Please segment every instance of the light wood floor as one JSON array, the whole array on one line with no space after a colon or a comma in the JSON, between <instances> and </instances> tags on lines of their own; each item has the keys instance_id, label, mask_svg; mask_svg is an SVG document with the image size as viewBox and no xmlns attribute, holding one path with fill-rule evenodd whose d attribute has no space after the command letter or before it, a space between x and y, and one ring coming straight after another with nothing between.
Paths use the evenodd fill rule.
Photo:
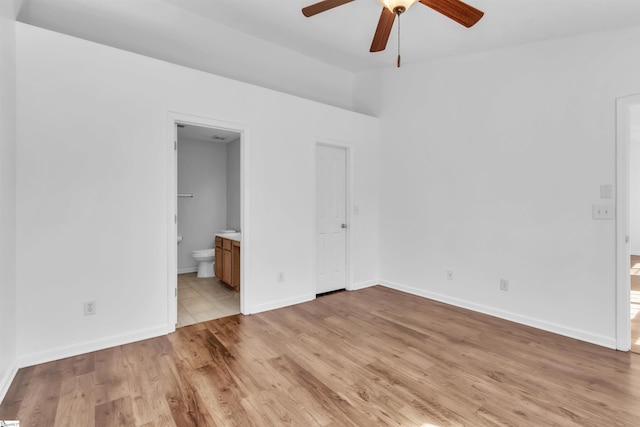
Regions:
<instances>
[{"instance_id":1,"label":"light wood floor","mask_svg":"<svg viewBox=\"0 0 640 427\"><path fill-rule=\"evenodd\" d=\"M294 426L419 426L640 426L640 355L611 350L378 286L358 291L332 294L311 302L250 316L237 315L181 328L175 334L21 369L0 408L0 419L19 419L27 426Z\"/></svg>"},{"instance_id":2,"label":"light wood floor","mask_svg":"<svg viewBox=\"0 0 640 427\"><path fill-rule=\"evenodd\" d=\"M631 352L640 353L640 256L631 256L631 304Z\"/></svg>"}]
</instances>

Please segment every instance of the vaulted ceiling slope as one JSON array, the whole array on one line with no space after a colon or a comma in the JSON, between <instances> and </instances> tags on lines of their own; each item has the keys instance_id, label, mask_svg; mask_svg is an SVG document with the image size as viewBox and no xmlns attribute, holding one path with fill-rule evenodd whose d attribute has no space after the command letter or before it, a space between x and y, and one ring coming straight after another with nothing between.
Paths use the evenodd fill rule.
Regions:
<instances>
[{"instance_id":1,"label":"vaulted ceiling slope","mask_svg":"<svg viewBox=\"0 0 640 427\"><path fill-rule=\"evenodd\" d=\"M369 48L382 7L376 0L356 0L309 18L302 16L301 9L317 0L82 0L23 0L18 16L19 21L197 69L349 108L353 73L395 66L397 35L394 27L386 51L370 54ZM429 8L416 4L402 16L402 56L404 66L414 62L623 27L640 25L640 0L466 0L486 14L473 28L465 28ZM315 86L314 93L304 94L305 87ZM286 88L297 84L295 91ZM286 83L278 87L278 79Z\"/></svg>"}]
</instances>

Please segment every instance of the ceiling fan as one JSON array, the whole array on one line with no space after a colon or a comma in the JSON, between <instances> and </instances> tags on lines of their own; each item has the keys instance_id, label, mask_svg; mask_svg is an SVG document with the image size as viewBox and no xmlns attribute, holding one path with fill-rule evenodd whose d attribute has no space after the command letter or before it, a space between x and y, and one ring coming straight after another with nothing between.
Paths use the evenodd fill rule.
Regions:
<instances>
[{"instance_id":1,"label":"ceiling fan","mask_svg":"<svg viewBox=\"0 0 640 427\"><path fill-rule=\"evenodd\" d=\"M370 52L377 52L385 50L396 16L400 17L409 7L418 1L418 0L377 0L383 7L381 15L371 45ZM419 0L424 5L431 8L466 27L471 27L481 19L485 13L459 0ZM324 0L303 8L302 12L304 16L310 17L350 2L354 0ZM398 36L398 59L397 66L400 67L399 41L399 35ZM399 32L400 22L398 19L398 34Z\"/></svg>"}]
</instances>

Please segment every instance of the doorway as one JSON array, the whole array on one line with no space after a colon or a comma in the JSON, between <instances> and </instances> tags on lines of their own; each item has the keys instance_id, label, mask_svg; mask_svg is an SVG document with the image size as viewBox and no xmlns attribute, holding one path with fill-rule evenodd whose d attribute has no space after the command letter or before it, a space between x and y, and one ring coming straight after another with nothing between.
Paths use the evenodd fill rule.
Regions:
<instances>
[{"instance_id":1,"label":"doorway","mask_svg":"<svg viewBox=\"0 0 640 427\"><path fill-rule=\"evenodd\" d=\"M630 289L631 351L640 353L640 103L629 106L629 221L629 249L631 257L630 262Z\"/></svg>"},{"instance_id":2,"label":"doorway","mask_svg":"<svg viewBox=\"0 0 640 427\"><path fill-rule=\"evenodd\" d=\"M631 335L631 346L630 350L635 353L640 353L640 256L635 255L631 255L630 266L630 315L631 323L630 327Z\"/></svg>"},{"instance_id":3,"label":"doorway","mask_svg":"<svg viewBox=\"0 0 640 427\"><path fill-rule=\"evenodd\" d=\"M170 332L181 326L239 313L245 313L247 289L250 285L245 273L248 262L248 224L246 212L246 200L248 196L246 175L248 130L245 126L202 117L169 112L169 176L168 267L168 320ZM237 240L238 245L239 287L235 283L235 290L223 283L216 276L199 277L197 271L200 263L192 257L192 250L214 250L216 234L223 234L228 238ZM227 233L231 228L238 233L232 235ZM210 271L209 265L201 271Z\"/></svg>"},{"instance_id":4,"label":"doorway","mask_svg":"<svg viewBox=\"0 0 640 427\"><path fill-rule=\"evenodd\" d=\"M638 269L634 252L640 250L640 112L640 94L617 98L616 109L616 287L616 349L624 351L640 351L640 320L637 309L639 290L632 287Z\"/></svg>"},{"instance_id":5,"label":"doorway","mask_svg":"<svg viewBox=\"0 0 640 427\"><path fill-rule=\"evenodd\" d=\"M347 288L348 284L348 235L347 208L349 200L348 169L348 149L340 146L317 144L316 149L316 265L316 294L320 294Z\"/></svg>"},{"instance_id":6,"label":"doorway","mask_svg":"<svg viewBox=\"0 0 640 427\"><path fill-rule=\"evenodd\" d=\"M214 258L215 236L228 236L232 233L240 233L240 133L232 130L179 123L177 127L177 171L178 295L177 328L240 313L239 292L218 272L214 275L213 262L218 268L223 261L220 253ZM199 253L197 261L193 255L194 251Z\"/></svg>"}]
</instances>

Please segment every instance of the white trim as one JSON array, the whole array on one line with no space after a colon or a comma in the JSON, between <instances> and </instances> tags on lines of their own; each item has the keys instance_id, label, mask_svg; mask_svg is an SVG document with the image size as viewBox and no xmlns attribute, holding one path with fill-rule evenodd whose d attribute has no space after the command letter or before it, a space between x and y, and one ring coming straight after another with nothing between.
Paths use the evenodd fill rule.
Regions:
<instances>
[{"instance_id":1,"label":"white trim","mask_svg":"<svg viewBox=\"0 0 640 427\"><path fill-rule=\"evenodd\" d=\"M251 281L248 276L250 261L250 232L249 209L250 191L249 156L250 130L247 125L201 116L169 111L167 123L169 131L168 147L170 151L168 163L169 176L168 191L168 210L167 214L168 224L167 230L168 254L167 268L168 274L167 284L168 300L168 327L173 333L177 319L177 302L175 290L177 283L177 247L176 243L177 225L174 220L174 215L177 215L177 158L174 145L177 140L177 123L235 131L240 133L241 205L241 229L242 233L241 256L240 311L245 315L249 309L251 290Z\"/></svg>"},{"instance_id":2,"label":"white trim","mask_svg":"<svg viewBox=\"0 0 640 427\"><path fill-rule=\"evenodd\" d=\"M315 294L307 295L301 295L294 297L273 301L268 303L258 304L252 307L250 314L254 314L286 307L294 305L311 301L317 299Z\"/></svg>"},{"instance_id":3,"label":"white trim","mask_svg":"<svg viewBox=\"0 0 640 427\"><path fill-rule=\"evenodd\" d=\"M507 311L501 310L469 301L427 291L417 288L382 280L378 283L387 287L418 296L489 315L539 329L613 349L617 347L614 339L610 337L591 333L586 331L565 326L560 324L547 322L541 319L534 318Z\"/></svg>"},{"instance_id":4,"label":"white trim","mask_svg":"<svg viewBox=\"0 0 640 427\"><path fill-rule=\"evenodd\" d=\"M629 220L629 157L630 135L630 109L632 105L640 104L640 94L617 98L616 103L616 317L615 321L616 327L616 349L627 352L631 347L630 314L630 274L629 269L630 255L628 238L630 229Z\"/></svg>"},{"instance_id":5,"label":"white trim","mask_svg":"<svg viewBox=\"0 0 640 427\"><path fill-rule=\"evenodd\" d=\"M17 364L20 368L48 362L113 347L164 335L171 332L167 330L167 325L160 325L155 327L141 330L131 333L93 340L85 342L47 350L46 351L29 354L18 358Z\"/></svg>"},{"instance_id":6,"label":"white trim","mask_svg":"<svg viewBox=\"0 0 640 427\"><path fill-rule=\"evenodd\" d=\"M176 241L177 231L177 152L176 148L177 140L177 128L176 124L180 119L172 113L168 113L167 128L167 167L168 171L167 194L167 265L166 269L167 273L167 330L174 333L177 322L177 245Z\"/></svg>"},{"instance_id":7,"label":"white trim","mask_svg":"<svg viewBox=\"0 0 640 427\"><path fill-rule=\"evenodd\" d=\"M314 138L314 175L313 180L314 186L313 190L314 194L313 225L313 236L312 240L313 244L312 252L313 256L313 291L317 294L317 222L317 150L318 146L322 146L336 148L345 150L346 182L345 207L346 211L345 216L347 223L345 255L345 268L346 290L354 290L353 285L353 271L351 263L353 258L352 250L353 246L352 241L353 235L352 231L353 225L353 205L352 201L353 187L353 145L347 142L322 138Z\"/></svg>"},{"instance_id":8,"label":"white trim","mask_svg":"<svg viewBox=\"0 0 640 427\"><path fill-rule=\"evenodd\" d=\"M198 266L194 266L196 267L192 267L178 268L177 270L177 274L184 274L196 272L198 271Z\"/></svg>"},{"instance_id":9,"label":"white trim","mask_svg":"<svg viewBox=\"0 0 640 427\"><path fill-rule=\"evenodd\" d=\"M347 290L352 291L359 290L378 285L380 284L380 280L370 280L368 281L353 283L352 286Z\"/></svg>"},{"instance_id":10,"label":"white trim","mask_svg":"<svg viewBox=\"0 0 640 427\"><path fill-rule=\"evenodd\" d=\"M18 371L18 365L14 364L5 374L3 378L0 381L0 401L1 403L4 399L12 383L15 378Z\"/></svg>"}]
</instances>

